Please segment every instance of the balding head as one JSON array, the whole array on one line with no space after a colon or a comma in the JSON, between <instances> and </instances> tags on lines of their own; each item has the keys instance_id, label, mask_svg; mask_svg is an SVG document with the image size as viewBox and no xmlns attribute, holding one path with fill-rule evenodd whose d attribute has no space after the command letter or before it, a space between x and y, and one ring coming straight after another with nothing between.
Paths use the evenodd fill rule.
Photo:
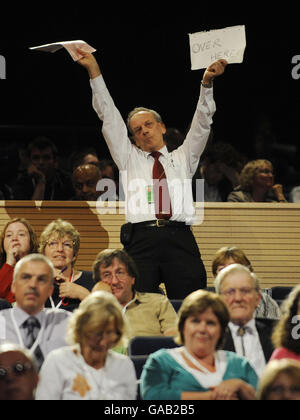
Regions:
<instances>
[{"instance_id":1,"label":"balding head","mask_svg":"<svg viewBox=\"0 0 300 420\"><path fill-rule=\"evenodd\" d=\"M98 181L101 180L101 174L100 170L96 165L92 164L85 164L77 167L73 172L72 180L76 195L76 200L87 201L96 201L100 194L96 189Z\"/></svg>"}]
</instances>

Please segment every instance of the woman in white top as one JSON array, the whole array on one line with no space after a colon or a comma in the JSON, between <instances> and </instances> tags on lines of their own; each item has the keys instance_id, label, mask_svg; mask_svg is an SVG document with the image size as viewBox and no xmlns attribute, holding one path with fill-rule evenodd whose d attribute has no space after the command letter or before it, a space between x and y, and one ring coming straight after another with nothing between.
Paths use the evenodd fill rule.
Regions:
<instances>
[{"instance_id":1,"label":"woman in white top","mask_svg":"<svg viewBox=\"0 0 300 420\"><path fill-rule=\"evenodd\" d=\"M136 398L137 384L134 365L128 357L117 353L111 350L124 337L125 329L125 321L122 314L122 309L114 296L106 291L92 293L83 301L70 319L69 330L70 347L65 347L51 353L46 359L40 373L40 379L36 399L41 400L131 400Z\"/></svg>"}]
</instances>

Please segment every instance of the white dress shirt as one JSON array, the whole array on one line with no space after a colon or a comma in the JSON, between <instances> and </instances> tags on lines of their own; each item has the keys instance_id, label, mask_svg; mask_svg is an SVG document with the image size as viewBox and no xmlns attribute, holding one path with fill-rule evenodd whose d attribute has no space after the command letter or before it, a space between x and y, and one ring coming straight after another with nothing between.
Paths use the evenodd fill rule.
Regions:
<instances>
[{"instance_id":1,"label":"white dress shirt","mask_svg":"<svg viewBox=\"0 0 300 420\"><path fill-rule=\"evenodd\" d=\"M154 204L149 202L147 192L149 188L153 186L152 172L154 159L149 153L143 151L131 143L126 126L107 89L102 75L90 81L93 93L93 106L99 117L103 122L102 132L109 148L112 157L119 169L121 174L123 187L126 195L126 217L129 222L135 223L156 220ZM170 194L173 215L171 220L192 224L195 212L193 202L191 180L198 166L199 160L208 140L213 115L216 109L213 97L213 88L206 88L202 87L196 111L188 134L182 146L170 153L165 146L159 151L163 154L159 158L165 170Z\"/></svg>"},{"instance_id":2,"label":"white dress shirt","mask_svg":"<svg viewBox=\"0 0 300 420\"><path fill-rule=\"evenodd\" d=\"M259 335L255 324L255 320L253 319L244 326L245 330L245 334L243 337L244 342L245 356L243 353L242 338L238 335L239 325L234 324L230 321L228 325L231 331L232 336L236 352L238 355L246 357L249 361L255 370L258 376L260 377L266 365L266 362L263 350L260 341Z\"/></svg>"},{"instance_id":3,"label":"white dress shirt","mask_svg":"<svg viewBox=\"0 0 300 420\"><path fill-rule=\"evenodd\" d=\"M41 328L36 343L40 348L44 357L53 350L67 345L66 337L68 320L71 315L70 313L64 310L54 309L44 309L34 317L40 322ZM25 321L31 316L16 305L13 309L7 309L0 312L0 323L2 326L2 332L0 336L0 343L9 342L25 347L24 343L26 331L22 326Z\"/></svg>"}]
</instances>

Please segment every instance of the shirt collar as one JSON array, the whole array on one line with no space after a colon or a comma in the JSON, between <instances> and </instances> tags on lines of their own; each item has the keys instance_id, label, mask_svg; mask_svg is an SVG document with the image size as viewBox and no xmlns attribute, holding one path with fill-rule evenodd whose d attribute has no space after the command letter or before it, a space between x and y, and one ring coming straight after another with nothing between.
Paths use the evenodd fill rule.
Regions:
<instances>
[{"instance_id":1,"label":"shirt collar","mask_svg":"<svg viewBox=\"0 0 300 420\"><path fill-rule=\"evenodd\" d=\"M246 324L242 326L246 329L246 333L255 334L256 329L255 320L253 317L247 324ZM233 335L234 334L236 337L237 333L237 332L240 327L241 326L233 323L234 322L229 322L229 324L228 325Z\"/></svg>"},{"instance_id":2,"label":"shirt collar","mask_svg":"<svg viewBox=\"0 0 300 420\"><path fill-rule=\"evenodd\" d=\"M12 309L13 311L14 316L18 326L19 327L23 326L21 325L32 315L30 315L22 309L16 304L14 308ZM40 323L42 326L43 317L44 319L44 310L43 310L34 316Z\"/></svg>"},{"instance_id":3,"label":"shirt collar","mask_svg":"<svg viewBox=\"0 0 300 420\"><path fill-rule=\"evenodd\" d=\"M162 147L159 151L165 158L168 154L168 150L166 145L164 145L163 148ZM151 154L151 152L144 152L147 158L149 158L149 157Z\"/></svg>"}]
</instances>

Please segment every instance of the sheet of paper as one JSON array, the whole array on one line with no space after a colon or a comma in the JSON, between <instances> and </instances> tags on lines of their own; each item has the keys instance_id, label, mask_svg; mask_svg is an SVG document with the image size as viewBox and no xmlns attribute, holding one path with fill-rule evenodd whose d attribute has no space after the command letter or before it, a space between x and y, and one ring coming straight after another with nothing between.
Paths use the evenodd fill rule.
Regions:
<instances>
[{"instance_id":1,"label":"sheet of paper","mask_svg":"<svg viewBox=\"0 0 300 420\"><path fill-rule=\"evenodd\" d=\"M235 26L222 29L196 33L192 34L189 34L191 55L192 70L205 69L214 62L220 59L225 59L229 63L242 63L244 58L244 54L246 46L246 34L245 25L240 26Z\"/></svg>"},{"instance_id":2,"label":"sheet of paper","mask_svg":"<svg viewBox=\"0 0 300 420\"><path fill-rule=\"evenodd\" d=\"M96 52L96 50L84 41L80 40L77 40L73 41L66 41L47 44L35 47L31 47L30 50L43 51L47 52L51 52L53 53L63 48L65 48L69 53L74 61L78 61L79 59L83 57L83 56L76 51L78 47L79 48L83 50L83 51L91 53Z\"/></svg>"}]
</instances>

